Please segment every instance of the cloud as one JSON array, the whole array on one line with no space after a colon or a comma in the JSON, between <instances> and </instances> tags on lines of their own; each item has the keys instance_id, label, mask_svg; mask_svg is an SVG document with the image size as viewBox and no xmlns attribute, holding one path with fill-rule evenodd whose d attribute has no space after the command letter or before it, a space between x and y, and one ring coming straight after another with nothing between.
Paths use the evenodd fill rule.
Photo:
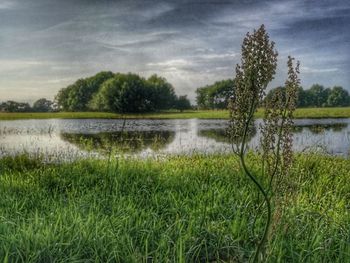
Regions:
<instances>
[{"instance_id":1,"label":"cloud","mask_svg":"<svg viewBox=\"0 0 350 263\"><path fill-rule=\"evenodd\" d=\"M146 65L150 66L165 67L167 68L180 67L182 67L180 68L190 66L193 64L189 61L184 59L175 59L173 60L168 60L163 62L153 63L149 63Z\"/></svg>"},{"instance_id":2,"label":"cloud","mask_svg":"<svg viewBox=\"0 0 350 263\"><path fill-rule=\"evenodd\" d=\"M27 68L33 67L40 66L45 64L46 63L41 61L35 60L0 60L0 72L5 72L15 70L21 70Z\"/></svg>"},{"instance_id":3,"label":"cloud","mask_svg":"<svg viewBox=\"0 0 350 263\"><path fill-rule=\"evenodd\" d=\"M339 71L339 69L337 68L313 68L305 67L301 67L300 70L304 73L330 73Z\"/></svg>"},{"instance_id":4,"label":"cloud","mask_svg":"<svg viewBox=\"0 0 350 263\"><path fill-rule=\"evenodd\" d=\"M0 38L0 87L2 98L17 96L26 96L28 92L16 92L24 87L35 94L39 86L42 93L53 96L57 89L78 78L94 74L102 70L109 70L123 72L135 72L145 76L156 73L168 78L179 93L187 93L194 99L196 88L221 79L234 77L234 65L239 62L241 44L245 33L264 23L279 52L279 65L277 74L272 86L283 84L286 74L286 55L291 55L302 61L302 82L306 86L316 82L326 85L342 85L346 87L350 80L347 70L350 66L350 55L348 48L350 41L350 33L347 26L350 22L350 2L346 0L331 1L321 0L308 0L210 1L187 0L133 1L90 0L62 1L35 0L27 1L11 0L13 1L0 1L1 22L0 27L2 34Z\"/></svg>"},{"instance_id":5,"label":"cloud","mask_svg":"<svg viewBox=\"0 0 350 263\"><path fill-rule=\"evenodd\" d=\"M15 3L10 1L2 0L0 2L0 10L3 9L10 9L15 7Z\"/></svg>"}]
</instances>

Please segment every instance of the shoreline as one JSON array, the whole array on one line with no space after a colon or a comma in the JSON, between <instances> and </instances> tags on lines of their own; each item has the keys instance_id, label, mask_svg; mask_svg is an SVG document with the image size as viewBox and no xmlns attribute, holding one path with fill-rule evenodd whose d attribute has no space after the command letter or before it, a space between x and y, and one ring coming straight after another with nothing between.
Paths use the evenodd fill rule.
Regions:
<instances>
[{"instance_id":1,"label":"shoreline","mask_svg":"<svg viewBox=\"0 0 350 263\"><path fill-rule=\"evenodd\" d=\"M10 113L0 112L0 120L42 119L195 119L193 118L202 119L229 119L229 112L226 110L193 110L183 112L169 111L138 114L123 114L103 112L70 112L36 113L31 112L25 113ZM350 118L350 107L341 107L339 108L301 108L297 109L294 115L295 119L314 119L337 118ZM255 115L257 119L263 117L263 110L259 109Z\"/></svg>"}]
</instances>

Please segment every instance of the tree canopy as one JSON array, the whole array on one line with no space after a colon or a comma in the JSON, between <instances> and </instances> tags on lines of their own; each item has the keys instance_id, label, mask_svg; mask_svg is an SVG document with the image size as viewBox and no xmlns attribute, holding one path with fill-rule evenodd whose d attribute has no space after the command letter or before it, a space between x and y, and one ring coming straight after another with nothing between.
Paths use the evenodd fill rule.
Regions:
<instances>
[{"instance_id":1,"label":"tree canopy","mask_svg":"<svg viewBox=\"0 0 350 263\"><path fill-rule=\"evenodd\" d=\"M49 112L53 111L53 102L45 98L42 98L38 100L33 104L32 110L36 112Z\"/></svg>"},{"instance_id":2,"label":"tree canopy","mask_svg":"<svg viewBox=\"0 0 350 263\"><path fill-rule=\"evenodd\" d=\"M139 113L176 108L179 100L183 102L185 99L189 103L186 97L178 98L172 85L164 78L154 75L146 79L136 74L130 73L125 74L121 73L101 72L94 76L86 79L81 79L66 88L60 90L56 97L57 103L60 109L68 111L84 111L88 110L97 111L103 111L123 113Z\"/></svg>"},{"instance_id":3,"label":"tree canopy","mask_svg":"<svg viewBox=\"0 0 350 263\"><path fill-rule=\"evenodd\" d=\"M197 96L196 99L198 107L202 109L227 109L229 100L233 96L234 88L234 80L230 79L218 81L211 85L206 85L208 86L198 88L196 91Z\"/></svg>"},{"instance_id":4,"label":"tree canopy","mask_svg":"<svg viewBox=\"0 0 350 263\"><path fill-rule=\"evenodd\" d=\"M333 87L329 94L327 98L327 105L331 107L342 106L350 106L350 97L348 91L339 86L334 86L336 87Z\"/></svg>"},{"instance_id":5,"label":"tree canopy","mask_svg":"<svg viewBox=\"0 0 350 263\"><path fill-rule=\"evenodd\" d=\"M300 87L298 91L298 96L297 107L335 107L350 106L350 97L348 91L343 88L339 86L336 86L332 88L325 88L324 86L317 84L313 84L310 88L305 90ZM277 88L270 90L266 96L266 100L270 100L279 90L285 95L285 87L277 87Z\"/></svg>"},{"instance_id":6,"label":"tree canopy","mask_svg":"<svg viewBox=\"0 0 350 263\"><path fill-rule=\"evenodd\" d=\"M55 99L60 109L66 111L84 111L89 110L89 104L92 97L99 90L101 85L106 81L114 76L114 73L107 71L109 72L101 72L91 77L77 80L74 84L70 85L67 87L60 90L56 96Z\"/></svg>"},{"instance_id":7,"label":"tree canopy","mask_svg":"<svg viewBox=\"0 0 350 263\"><path fill-rule=\"evenodd\" d=\"M191 109L191 104L187 97L187 95L182 95L184 96L180 96L176 99L175 104L175 108L178 110L182 112L187 109Z\"/></svg>"},{"instance_id":8,"label":"tree canopy","mask_svg":"<svg viewBox=\"0 0 350 263\"><path fill-rule=\"evenodd\" d=\"M0 104L0 111L9 112L27 112L31 111L31 108L29 104L27 103L18 102L12 101L7 101Z\"/></svg>"},{"instance_id":9,"label":"tree canopy","mask_svg":"<svg viewBox=\"0 0 350 263\"><path fill-rule=\"evenodd\" d=\"M169 109L174 107L177 99L173 86L164 78L156 75L153 75L149 78L148 78L147 82L152 93L152 100L155 106L155 108L160 110Z\"/></svg>"}]
</instances>

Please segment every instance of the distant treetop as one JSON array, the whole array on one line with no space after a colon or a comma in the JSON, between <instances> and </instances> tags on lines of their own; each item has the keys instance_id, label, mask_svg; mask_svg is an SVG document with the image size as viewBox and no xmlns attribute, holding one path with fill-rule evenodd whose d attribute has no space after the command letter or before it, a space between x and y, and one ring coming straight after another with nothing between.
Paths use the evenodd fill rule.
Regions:
<instances>
[{"instance_id":1,"label":"distant treetop","mask_svg":"<svg viewBox=\"0 0 350 263\"><path fill-rule=\"evenodd\" d=\"M318 84L314 84L308 89L304 90L303 88L299 88L297 106L300 107L337 107L350 106L350 97L348 91L343 88L339 86L335 86L332 88L326 88L323 86ZM284 93L286 89L283 87L277 87L277 88L270 90L266 97L266 101L273 97L273 94L280 90Z\"/></svg>"}]
</instances>

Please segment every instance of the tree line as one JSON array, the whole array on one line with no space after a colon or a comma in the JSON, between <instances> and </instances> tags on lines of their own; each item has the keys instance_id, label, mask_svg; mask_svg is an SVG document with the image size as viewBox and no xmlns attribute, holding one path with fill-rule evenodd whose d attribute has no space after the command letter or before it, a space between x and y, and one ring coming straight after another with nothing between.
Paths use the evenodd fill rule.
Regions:
<instances>
[{"instance_id":1,"label":"tree line","mask_svg":"<svg viewBox=\"0 0 350 263\"><path fill-rule=\"evenodd\" d=\"M139 113L175 109L182 111L191 108L191 104L186 95L182 96L177 96L173 87L165 78L155 75L153 75L147 79L136 74L130 73L125 74L121 73L115 73L108 71L102 71L93 76L85 78L79 79L72 84L60 90L55 97L54 102L43 98L35 102L32 107L27 103L8 101L0 104L0 111L9 112L41 112L64 111L73 112L82 111L97 111L123 113Z\"/></svg>"},{"instance_id":2,"label":"tree line","mask_svg":"<svg viewBox=\"0 0 350 263\"><path fill-rule=\"evenodd\" d=\"M48 112L52 112L56 110L56 108L53 102L45 98L41 98L34 102L33 106L32 106L28 103L19 102L13 101L12 100L1 103L0 104L0 112Z\"/></svg>"},{"instance_id":3,"label":"tree line","mask_svg":"<svg viewBox=\"0 0 350 263\"><path fill-rule=\"evenodd\" d=\"M155 75L153 75L147 79L132 73L115 73L108 71L104 71L90 77L77 80L76 82L60 90L55 97L54 102L44 98L38 100L31 106L27 103L11 101L0 103L0 111L7 112L42 112L65 111L100 111L122 113L137 113L176 109L181 111L192 108L187 96L177 96L173 87L165 78ZM350 96L348 91L338 85L328 89L318 84L314 84L308 89L299 88L297 104L298 107L337 107L350 106ZM198 88L196 92L197 109L227 109L230 99L234 97L234 92L235 88L233 79L218 81L213 84ZM269 91L266 96L265 100L272 99L277 92L285 93L285 87L278 87Z\"/></svg>"},{"instance_id":4,"label":"tree line","mask_svg":"<svg viewBox=\"0 0 350 263\"><path fill-rule=\"evenodd\" d=\"M181 111L192 107L186 96L177 96L173 87L165 78L153 75L147 79L136 74L130 73L125 74L123 73L101 72L93 76L78 80L73 84L65 88L61 89L55 97L59 110L68 111L101 111L121 113L138 113L172 109L177 109Z\"/></svg>"},{"instance_id":5,"label":"tree line","mask_svg":"<svg viewBox=\"0 0 350 263\"><path fill-rule=\"evenodd\" d=\"M334 86L333 88L325 88L323 85L315 84L308 89L299 88L298 92L297 107L339 107L350 106L350 97L349 92L342 87L338 86ZM199 109L227 109L231 97L234 98L234 81L231 79L221 81L215 82L214 84L201 87L196 90L196 101ZM265 97L265 101L272 99L276 93L281 92L284 97L285 91L285 87L278 87L269 91Z\"/></svg>"},{"instance_id":6,"label":"tree line","mask_svg":"<svg viewBox=\"0 0 350 263\"><path fill-rule=\"evenodd\" d=\"M339 107L350 106L350 97L349 92L340 86L335 86L332 88L325 88L324 86L317 84L313 84L310 88L305 90L301 87L299 88L298 93L297 107ZM277 92L282 92L283 96L285 96L285 87L278 87L269 91L266 97L267 100L272 98Z\"/></svg>"}]
</instances>

